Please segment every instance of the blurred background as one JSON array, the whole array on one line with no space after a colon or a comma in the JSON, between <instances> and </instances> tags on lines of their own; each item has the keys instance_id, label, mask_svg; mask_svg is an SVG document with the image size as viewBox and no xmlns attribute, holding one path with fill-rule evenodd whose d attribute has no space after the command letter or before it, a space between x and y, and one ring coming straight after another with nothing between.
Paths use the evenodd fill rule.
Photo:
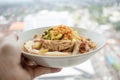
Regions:
<instances>
[{"instance_id":1,"label":"blurred background","mask_svg":"<svg viewBox=\"0 0 120 80\"><path fill-rule=\"evenodd\" d=\"M92 57L87 61L79 65L73 67L65 68L60 72L58 73L48 74L41 76L38 77L34 80L120 80L120 0L0 0L0 36L4 36L5 34L9 34L15 31L16 32L20 32L25 30L29 30L35 28L48 26L55 25L64 24L70 26L76 27L80 27L95 31L102 34L106 37L107 41L106 45L104 46L102 50Z\"/></svg>"}]
</instances>

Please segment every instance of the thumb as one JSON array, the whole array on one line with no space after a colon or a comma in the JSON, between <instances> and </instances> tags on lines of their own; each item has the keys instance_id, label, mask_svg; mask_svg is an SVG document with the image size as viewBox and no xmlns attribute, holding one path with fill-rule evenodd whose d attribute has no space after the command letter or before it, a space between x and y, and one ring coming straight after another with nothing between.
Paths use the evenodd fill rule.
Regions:
<instances>
[{"instance_id":1,"label":"thumb","mask_svg":"<svg viewBox=\"0 0 120 80\"><path fill-rule=\"evenodd\" d=\"M9 35L6 37L2 39L0 47L2 51L7 53L12 52L10 51L15 52L15 50L19 52L20 52L17 41L18 40L18 36L14 33L10 35ZM6 51L7 51L8 52L6 52Z\"/></svg>"},{"instance_id":2,"label":"thumb","mask_svg":"<svg viewBox=\"0 0 120 80\"><path fill-rule=\"evenodd\" d=\"M7 44L15 46L17 43L18 37L16 33L11 33L13 34L9 35L1 40L1 45L3 46Z\"/></svg>"}]
</instances>

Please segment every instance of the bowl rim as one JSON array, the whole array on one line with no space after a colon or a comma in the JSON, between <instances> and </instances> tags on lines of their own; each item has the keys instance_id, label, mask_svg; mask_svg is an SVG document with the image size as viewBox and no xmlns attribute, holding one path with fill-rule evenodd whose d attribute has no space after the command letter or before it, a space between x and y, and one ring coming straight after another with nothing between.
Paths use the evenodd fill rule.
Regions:
<instances>
[{"instance_id":1,"label":"bowl rim","mask_svg":"<svg viewBox=\"0 0 120 80\"><path fill-rule=\"evenodd\" d=\"M79 56L85 56L85 55L89 55L89 54L95 53L95 52L99 51L100 49L103 48L105 45L106 44L106 39L105 36L103 36L102 34L96 32L91 30L85 29L84 28L80 28L80 27L72 27L72 28L78 28L87 31L95 33L102 36L103 37L103 43L102 44L100 44L100 46L96 48L95 50L91 50L91 51L82 54L77 54L77 55L70 55L70 56L41 56L41 55L33 54L26 52L22 50L21 52L22 52L22 54L25 54L25 55L35 56L35 57L42 57L42 58L71 58L71 57L79 57ZM34 30L43 29L43 28L50 28L51 26L47 26L47 27L40 27L40 28L31 29L31 30L23 31L21 33L18 33L19 36L21 33L24 33L24 32L34 31ZM70 26L71 27L71 26Z\"/></svg>"}]
</instances>

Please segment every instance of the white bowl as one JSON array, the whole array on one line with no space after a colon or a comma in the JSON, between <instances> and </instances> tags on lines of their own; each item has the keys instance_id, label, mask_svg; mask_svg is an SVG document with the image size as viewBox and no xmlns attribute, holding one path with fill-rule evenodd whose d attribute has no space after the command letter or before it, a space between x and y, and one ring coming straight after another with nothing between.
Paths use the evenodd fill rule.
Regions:
<instances>
[{"instance_id":1,"label":"white bowl","mask_svg":"<svg viewBox=\"0 0 120 80\"><path fill-rule=\"evenodd\" d=\"M101 49L104 45L106 41L105 40L104 36L95 32L80 28L74 27L72 28L77 31L79 35L87 37L91 39L96 43L97 47L97 49L91 51L84 54L81 54L70 56L54 57L52 56L42 56L34 54L27 53L23 51L22 52L24 56L34 61L39 65L40 65L48 67L61 68L65 67L69 67L77 65L82 63L86 61L87 60ZM48 27L44 27L46 28L40 28L27 31L23 32L19 34L19 41L18 41L20 46L22 46L22 44L26 41L31 40L29 39L33 39L33 36L36 34L40 34L44 32L44 30L48 29Z\"/></svg>"}]
</instances>

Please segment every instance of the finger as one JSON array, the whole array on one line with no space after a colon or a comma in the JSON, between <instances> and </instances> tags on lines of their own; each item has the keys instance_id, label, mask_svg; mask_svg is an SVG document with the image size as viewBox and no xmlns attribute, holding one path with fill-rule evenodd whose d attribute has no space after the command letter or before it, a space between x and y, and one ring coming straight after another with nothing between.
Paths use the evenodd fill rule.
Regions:
<instances>
[{"instance_id":1,"label":"finger","mask_svg":"<svg viewBox=\"0 0 120 80\"><path fill-rule=\"evenodd\" d=\"M62 69L58 68L51 68L40 66L38 66L35 62L30 60L26 58L22 55L22 61L21 59L22 67L28 71L30 73L33 78L34 78L40 75L45 74L58 72Z\"/></svg>"},{"instance_id":2,"label":"finger","mask_svg":"<svg viewBox=\"0 0 120 80\"><path fill-rule=\"evenodd\" d=\"M34 78L40 75L51 73L53 73L61 71L61 69L59 68L51 68L39 66L35 66L33 69L33 76Z\"/></svg>"},{"instance_id":3,"label":"finger","mask_svg":"<svg viewBox=\"0 0 120 80\"><path fill-rule=\"evenodd\" d=\"M6 54L7 56L7 54L11 55L12 53L12 55L18 53L20 53L20 49L17 43L18 36L16 34L12 34L8 36L3 39L0 47L1 51L1 53Z\"/></svg>"},{"instance_id":4,"label":"finger","mask_svg":"<svg viewBox=\"0 0 120 80\"><path fill-rule=\"evenodd\" d=\"M21 63L24 68L27 66L30 66L37 65L35 62L25 57L24 56L22 53L21 58Z\"/></svg>"},{"instance_id":5,"label":"finger","mask_svg":"<svg viewBox=\"0 0 120 80\"><path fill-rule=\"evenodd\" d=\"M15 33L10 34L12 35L8 35L7 38L6 36L4 40L6 41L10 40L8 41L17 41L18 39L18 35Z\"/></svg>"},{"instance_id":6,"label":"finger","mask_svg":"<svg viewBox=\"0 0 120 80\"><path fill-rule=\"evenodd\" d=\"M4 37L4 34L0 34L0 46Z\"/></svg>"},{"instance_id":7,"label":"finger","mask_svg":"<svg viewBox=\"0 0 120 80\"><path fill-rule=\"evenodd\" d=\"M16 47L12 45L8 44L6 44L1 47L1 51L0 54L7 55L5 56L9 56L12 55L10 56L14 58L17 57L17 58L20 57L21 53L21 51L16 45ZM19 60L20 60L20 59L19 58Z\"/></svg>"},{"instance_id":8,"label":"finger","mask_svg":"<svg viewBox=\"0 0 120 80\"><path fill-rule=\"evenodd\" d=\"M0 40L3 39L4 35L3 33L0 33Z\"/></svg>"},{"instance_id":9,"label":"finger","mask_svg":"<svg viewBox=\"0 0 120 80\"><path fill-rule=\"evenodd\" d=\"M5 45L10 45L14 47L17 47L19 45L17 44L18 36L16 34L12 34L8 36L3 39L2 40L1 46L3 47Z\"/></svg>"}]
</instances>

